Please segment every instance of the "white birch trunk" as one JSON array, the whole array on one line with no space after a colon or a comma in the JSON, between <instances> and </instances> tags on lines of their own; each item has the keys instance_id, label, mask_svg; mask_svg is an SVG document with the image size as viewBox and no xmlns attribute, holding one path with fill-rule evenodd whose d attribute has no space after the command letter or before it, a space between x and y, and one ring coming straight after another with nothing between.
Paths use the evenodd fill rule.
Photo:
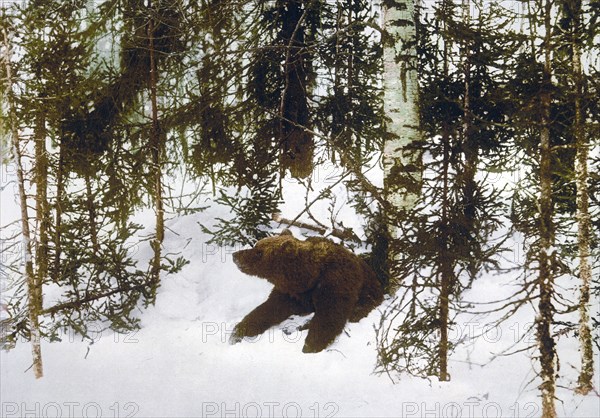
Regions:
<instances>
[{"instance_id":1,"label":"white birch trunk","mask_svg":"<svg viewBox=\"0 0 600 418\"><path fill-rule=\"evenodd\" d=\"M588 142L586 136L581 102L582 90L582 76L580 39L576 38L572 40L573 54L572 58L573 68L573 75L575 87L575 114L574 129L577 152L575 164L577 198L576 196L577 210L576 215L578 227L579 277L581 281L579 308L580 315L579 322L579 333L581 357L581 369L578 380L577 392L586 395L593 389L594 363L589 311L590 295L590 286L592 278L592 270L590 260L590 241L591 233L589 207L588 176ZM579 2L574 19L574 35L579 37L580 29L580 21L581 5Z\"/></svg>"},{"instance_id":2,"label":"white birch trunk","mask_svg":"<svg viewBox=\"0 0 600 418\"><path fill-rule=\"evenodd\" d=\"M421 153L413 148L421 139L419 124L417 70L417 61L415 44L416 34L414 0L397 2L395 7L383 7L383 25L391 41L385 43L383 52L384 70L384 110L388 119L388 130L391 135L385 142L383 161L387 200L398 210L412 210L420 193L421 175Z\"/></svg>"},{"instance_id":3,"label":"white birch trunk","mask_svg":"<svg viewBox=\"0 0 600 418\"><path fill-rule=\"evenodd\" d=\"M421 141L420 126L416 47L415 0L399 0L392 4L383 3L383 27L386 32L383 53L384 77L383 81L384 93L384 112L389 119L387 127L389 134L385 141L383 154L384 184L386 199L392 207L388 214L389 223L388 228L391 240L390 262L391 267L400 256L393 251L393 242L401 237L398 223L403 214L414 208L420 193L422 178L422 155L418 145ZM392 268L388 291L393 294L399 286Z\"/></svg>"},{"instance_id":4,"label":"white birch trunk","mask_svg":"<svg viewBox=\"0 0 600 418\"><path fill-rule=\"evenodd\" d=\"M12 97L12 83L11 52L6 28L3 28L3 40L6 54L4 58L6 67L6 91L8 95L8 107L11 135L11 143L13 150L13 157L16 167L21 213L24 265L25 263L25 273L28 292L28 314L30 333L30 339L32 347L33 368L36 379L43 377L43 371L41 347L41 336L38 316L41 310L39 304L41 292L34 273L31 237L29 222L27 197L25 187L25 177L22 163L22 159L14 101Z\"/></svg>"}]
</instances>

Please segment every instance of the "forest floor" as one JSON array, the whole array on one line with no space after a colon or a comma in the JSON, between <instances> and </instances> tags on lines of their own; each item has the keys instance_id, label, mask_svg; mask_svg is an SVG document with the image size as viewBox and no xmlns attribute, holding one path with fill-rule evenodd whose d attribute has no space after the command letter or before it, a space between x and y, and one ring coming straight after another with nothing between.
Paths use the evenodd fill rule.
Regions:
<instances>
[{"instance_id":1,"label":"forest floor","mask_svg":"<svg viewBox=\"0 0 600 418\"><path fill-rule=\"evenodd\" d=\"M494 318L483 316L459 316L451 334L452 341L466 340L452 355L450 363L451 382L442 382L403 375L399 377L373 374L377 359L374 328L389 300L359 323L346 325L346 330L328 350L317 354L303 354L301 350L307 332L294 331L294 323L304 323L305 318L295 318L255 340L229 346L228 336L236 322L266 298L271 287L266 281L244 275L233 264L230 253L237 248L208 245L208 236L202 233L198 223L210 225L216 216L226 216L223 209L215 206L202 213L169 219L164 252L180 253L191 262L179 273L164 277L154 306L139 311L141 330L124 335L98 329L92 343L70 333L64 334L62 342L42 342L45 377L36 381L31 370L31 350L27 341L20 341L14 349L0 352L1 417L33 416L174 417L277 416L336 417L537 417L541 412L534 349L519 351L534 340L528 332L533 319L533 311L525 309L498 326L486 327ZM600 398L597 392L584 397L573 393L579 365L578 341L575 337L559 337L560 366L557 411L561 417L600 417ZM511 293L511 274L484 273L465 297L469 300L492 300ZM304 201L301 192L287 194L283 215L295 216ZM2 193L2 224L16 213L12 199ZM153 212L140 213L136 221L148 226L146 233L152 232ZM135 257L141 260L151 260L150 248L141 248ZM358 220L341 213L345 226L355 226ZM596 352L595 388L600 388L598 365L600 361ZM327 206L313 208L316 215L326 214ZM519 246L515 244L515 253L506 257L518 258ZM292 227L297 238L303 232ZM45 304L56 302L47 296Z\"/></svg>"}]
</instances>

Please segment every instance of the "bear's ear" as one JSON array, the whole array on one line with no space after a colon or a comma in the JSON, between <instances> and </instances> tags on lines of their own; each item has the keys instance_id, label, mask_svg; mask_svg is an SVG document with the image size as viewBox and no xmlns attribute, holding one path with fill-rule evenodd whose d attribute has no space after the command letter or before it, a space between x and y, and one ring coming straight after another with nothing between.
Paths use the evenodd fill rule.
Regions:
<instances>
[{"instance_id":1,"label":"bear's ear","mask_svg":"<svg viewBox=\"0 0 600 418\"><path fill-rule=\"evenodd\" d=\"M287 228L283 230L280 234L281 236L290 235L288 236L293 236L292 232L288 229Z\"/></svg>"},{"instance_id":2,"label":"bear's ear","mask_svg":"<svg viewBox=\"0 0 600 418\"><path fill-rule=\"evenodd\" d=\"M297 256L297 247L296 243L291 240L285 240L280 244L278 252L279 256L280 256L288 262L287 258L292 257L292 258Z\"/></svg>"}]
</instances>

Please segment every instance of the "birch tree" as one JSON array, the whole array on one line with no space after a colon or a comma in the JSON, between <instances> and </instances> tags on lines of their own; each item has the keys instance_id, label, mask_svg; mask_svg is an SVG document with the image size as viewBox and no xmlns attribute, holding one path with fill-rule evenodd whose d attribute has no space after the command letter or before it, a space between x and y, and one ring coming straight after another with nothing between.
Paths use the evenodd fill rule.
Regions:
<instances>
[{"instance_id":1,"label":"birch tree","mask_svg":"<svg viewBox=\"0 0 600 418\"><path fill-rule=\"evenodd\" d=\"M439 2L431 9L425 9L419 17L419 66L421 131L426 140L420 147L428 157L423 163L424 171L421 194L414 209L403 220L402 239L397 241L396 249L403 256L396 263L396 277L399 282L395 301L383 315L384 320L378 330L379 359L378 370L387 372L391 370L421 376L438 376L441 381L451 380L449 360L457 344L449 338L458 313L471 308L463 302L463 293L470 288L481 270L498 267L494 259L502 251L503 239L495 240L491 238L497 232L506 208L497 188L492 184L476 179L476 174L486 172L478 169L479 152L483 149L489 154L500 152L500 145L510 133L502 122L508 118L507 94L490 69L505 61L517 47L518 42L498 42L497 27L505 27L510 19L492 9L476 8L480 12L470 15L470 0L457 4L449 0Z\"/></svg>"},{"instance_id":2,"label":"birch tree","mask_svg":"<svg viewBox=\"0 0 600 418\"><path fill-rule=\"evenodd\" d=\"M581 370L579 375L577 391L584 395L588 394L593 387L592 381L594 372L593 361L593 351L589 312L590 292L590 286L592 278L592 270L590 260L590 250L591 232L589 206L588 177L588 143L584 123L584 111L582 101L583 92L581 56L582 29L581 8L581 0L566 0L564 5L566 14L572 19L571 26L572 72L575 112L573 124L573 131L576 147L575 173L577 194L576 199L576 215L578 230L578 245L580 289L579 304L579 333L581 357Z\"/></svg>"},{"instance_id":3,"label":"birch tree","mask_svg":"<svg viewBox=\"0 0 600 418\"><path fill-rule=\"evenodd\" d=\"M417 74L415 7L414 0L395 1L385 0L383 4L384 49L383 56L384 113L388 119L388 136L385 141L383 157L384 177L384 187L387 200L397 213L391 215L389 228L392 242L400 237L398 224L403 212L413 210L419 196L422 177L422 157L419 148L420 141L419 98ZM390 293L394 293L399 284L392 273L389 286Z\"/></svg>"},{"instance_id":4,"label":"birch tree","mask_svg":"<svg viewBox=\"0 0 600 418\"><path fill-rule=\"evenodd\" d=\"M13 78L11 64L11 51L7 29L2 27L4 52L3 56L5 67L6 84L5 88L8 104L8 113L10 126L11 144L13 152L13 159L16 169L20 207L21 211L22 242L24 255L25 269L25 278L27 286L28 300L27 304L29 333L32 347L33 369L36 379L43 377L43 370L41 346L41 335L39 317L42 309L41 290L41 283L36 276L34 270L34 262L32 248L32 237L29 222L28 200L25 185L25 171L23 165L22 146L20 138L14 99L12 91L13 87Z\"/></svg>"}]
</instances>

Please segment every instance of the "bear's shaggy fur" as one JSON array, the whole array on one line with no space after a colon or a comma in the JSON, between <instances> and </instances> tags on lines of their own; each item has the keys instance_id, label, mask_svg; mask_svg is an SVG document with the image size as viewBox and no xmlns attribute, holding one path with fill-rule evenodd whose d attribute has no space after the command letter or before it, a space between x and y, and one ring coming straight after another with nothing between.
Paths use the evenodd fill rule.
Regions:
<instances>
[{"instance_id":1,"label":"bear's shaggy fur","mask_svg":"<svg viewBox=\"0 0 600 418\"><path fill-rule=\"evenodd\" d=\"M307 327L309 331L302 352L319 352L326 348L342 332L347 321L357 322L383 301L383 289L375 274L365 261L345 248L325 238L309 238L303 241L297 239L286 229L281 235L266 238L257 242L254 248L233 253L234 261L240 270L247 274L264 278L275 286L267 300L252 311L235 327L230 342L235 343L241 341L245 336L251 337L259 335L293 315L315 314Z\"/></svg>"}]
</instances>

